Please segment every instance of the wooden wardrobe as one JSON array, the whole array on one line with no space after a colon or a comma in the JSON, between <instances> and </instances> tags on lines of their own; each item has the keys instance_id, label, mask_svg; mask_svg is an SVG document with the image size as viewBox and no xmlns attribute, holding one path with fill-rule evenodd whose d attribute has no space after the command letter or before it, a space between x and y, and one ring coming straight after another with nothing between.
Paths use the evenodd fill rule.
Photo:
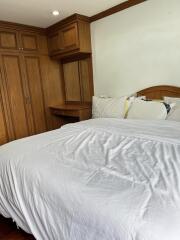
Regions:
<instances>
[{"instance_id":1,"label":"wooden wardrobe","mask_svg":"<svg viewBox=\"0 0 180 240\"><path fill-rule=\"evenodd\" d=\"M18 25L4 23L0 23L0 144L16 139L17 139L35 134L41 133L53 128L53 116L50 116L48 105L57 102L62 102L62 91L60 78L61 76L58 63L50 59L48 55L47 40L45 33L42 29L34 28Z\"/></svg>"},{"instance_id":2,"label":"wooden wardrobe","mask_svg":"<svg viewBox=\"0 0 180 240\"><path fill-rule=\"evenodd\" d=\"M40 133L60 127L63 123L63 120L52 114L50 110L50 106L55 106L61 104L91 102L93 91L92 74L91 51L90 26L89 18L78 14L73 15L46 29L39 28L4 22L0 21L0 145L9 141Z\"/></svg>"}]
</instances>

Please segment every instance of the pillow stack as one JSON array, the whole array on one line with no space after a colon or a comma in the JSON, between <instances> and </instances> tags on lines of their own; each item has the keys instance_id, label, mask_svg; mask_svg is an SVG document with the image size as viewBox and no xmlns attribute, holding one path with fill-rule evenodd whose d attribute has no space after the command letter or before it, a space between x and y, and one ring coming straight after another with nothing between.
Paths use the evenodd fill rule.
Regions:
<instances>
[{"instance_id":1,"label":"pillow stack","mask_svg":"<svg viewBox=\"0 0 180 240\"><path fill-rule=\"evenodd\" d=\"M93 99L92 118L117 118L121 119L125 118L130 119L155 120L165 120L180 121L180 98L176 98L164 97L164 101L160 100L156 101L148 100L147 101L145 96L137 97L133 96L129 97L125 96L118 98L96 97L94 95Z\"/></svg>"}]
</instances>

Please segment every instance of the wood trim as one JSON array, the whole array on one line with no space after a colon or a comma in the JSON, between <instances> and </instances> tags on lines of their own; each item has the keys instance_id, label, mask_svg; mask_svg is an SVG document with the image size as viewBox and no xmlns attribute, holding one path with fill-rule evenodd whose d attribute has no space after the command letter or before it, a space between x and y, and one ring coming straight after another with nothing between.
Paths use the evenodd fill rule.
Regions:
<instances>
[{"instance_id":1,"label":"wood trim","mask_svg":"<svg viewBox=\"0 0 180 240\"><path fill-rule=\"evenodd\" d=\"M106 10L94 15L95 16L90 17L90 21L93 22L106 17L116 13L120 11L124 10L131 7L144 2L148 0L129 0L127 1L126 1L115 6Z\"/></svg>"},{"instance_id":2,"label":"wood trim","mask_svg":"<svg viewBox=\"0 0 180 240\"><path fill-rule=\"evenodd\" d=\"M180 87L170 86L166 85L162 85L160 86L154 86L146 89L140 90L142 91L137 92L137 96L145 96L149 99L163 99L164 96L171 97L179 97L180 99Z\"/></svg>"},{"instance_id":3,"label":"wood trim","mask_svg":"<svg viewBox=\"0 0 180 240\"><path fill-rule=\"evenodd\" d=\"M5 21L0 21L0 24L1 28L4 28L12 30L29 31L39 33L44 35L45 33L46 35L46 29L38 27L34 27L34 26L27 25L16 23Z\"/></svg>"}]
</instances>

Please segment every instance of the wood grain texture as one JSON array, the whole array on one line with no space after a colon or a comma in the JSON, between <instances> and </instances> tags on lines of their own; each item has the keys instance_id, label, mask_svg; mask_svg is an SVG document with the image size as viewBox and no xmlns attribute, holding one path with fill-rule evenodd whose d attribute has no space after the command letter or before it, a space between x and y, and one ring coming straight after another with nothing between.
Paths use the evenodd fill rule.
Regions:
<instances>
[{"instance_id":1,"label":"wood grain texture","mask_svg":"<svg viewBox=\"0 0 180 240\"><path fill-rule=\"evenodd\" d=\"M79 21L78 17L76 21L73 20L68 23L64 24L58 24L58 30L56 27L53 32L52 29L48 34L49 52L52 57L53 57L57 59L62 59L67 57L68 56L72 56L73 54L84 53L91 53L91 46L90 27L90 23L86 21L80 20Z\"/></svg>"},{"instance_id":2,"label":"wood grain texture","mask_svg":"<svg viewBox=\"0 0 180 240\"><path fill-rule=\"evenodd\" d=\"M38 38L36 34L25 33L21 33L22 48L24 48L21 50L30 51L38 51L38 45L37 40Z\"/></svg>"},{"instance_id":3,"label":"wood grain texture","mask_svg":"<svg viewBox=\"0 0 180 240\"><path fill-rule=\"evenodd\" d=\"M7 132L7 128L5 120L4 109L2 103L1 88L0 91L0 145L1 145L7 142L8 141Z\"/></svg>"},{"instance_id":4,"label":"wood grain texture","mask_svg":"<svg viewBox=\"0 0 180 240\"><path fill-rule=\"evenodd\" d=\"M101 19L116 13L120 11L124 10L131 7L144 2L148 0L129 0L127 1L126 1L115 6L106 10L95 15L91 17L90 16L90 21L93 22Z\"/></svg>"},{"instance_id":5,"label":"wood grain texture","mask_svg":"<svg viewBox=\"0 0 180 240\"><path fill-rule=\"evenodd\" d=\"M41 70L40 61L39 57L30 55L28 56L24 56L26 68L26 72L28 81L27 82L29 90L29 94L27 98L26 99L26 105L31 104L33 117L33 120L36 134L44 132L47 130L45 114L44 99L43 91L42 86L42 81Z\"/></svg>"},{"instance_id":6,"label":"wood grain texture","mask_svg":"<svg viewBox=\"0 0 180 240\"><path fill-rule=\"evenodd\" d=\"M66 102L81 102L82 99L81 94L80 82L79 73L79 68L78 61L74 61L69 63L63 64L64 81L65 91L65 98Z\"/></svg>"},{"instance_id":7,"label":"wood grain texture","mask_svg":"<svg viewBox=\"0 0 180 240\"><path fill-rule=\"evenodd\" d=\"M18 49L17 36L17 32L15 31L0 30L0 48L7 49Z\"/></svg>"},{"instance_id":8,"label":"wood grain texture","mask_svg":"<svg viewBox=\"0 0 180 240\"><path fill-rule=\"evenodd\" d=\"M92 101L93 91L93 82L91 69L92 71L91 62L91 58L87 58L79 61L79 75L80 79L81 91L82 101L85 102L90 102Z\"/></svg>"},{"instance_id":9,"label":"wood grain texture","mask_svg":"<svg viewBox=\"0 0 180 240\"><path fill-rule=\"evenodd\" d=\"M16 54L6 55L2 55L3 68L5 75L5 81L8 97L8 102L10 109L12 121L13 121L14 133L16 139L28 136L29 135L29 131L27 122L27 118L25 108L24 94L23 87L23 78L21 66L21 60L20 55Z\"/></svg>"},{"instance_id":10,"label":"wood grain texture","mask_svg":"<svg viewBox=\"0 0 180 240\"><path fill-rule=\"evenodd\" d=\"M40 60L41 62L41 72L43 81L42 81L44 96L45 104L45 108L47 123L48 130L59 128L62 124L58 118L51 114L49 107L50 105L59 104L63 104L64 102L64 93L62 83L62 71L61 64L59 64L59 62L51 60L48 56L41 56Z\"/></svg>"},{"instance_id":11,"label":"wood grain texture","mask_svg":"<svg viewBox=\"0 0 180 240\"><path fill-rule=\"evenodd\" d=\"M62 118L65 117L65 118L68 117L76 118L77 120L75 121L82 121L90 119L92 115L92 108L90 104L67 104L63 105L58 105L52 106L50 107L51 111L53 114Z\"/></svg>"},{"instance_id":12,"label":"wood grain texture","mask_svg":"<svg viewBox=\"0 0 180 240\"><path fill-rule=\"evenodd\" d=\"M155 86L145 89L142 90L137 93L137 96L146 96L148 100L149 99L163 99L165 95L166 96L171 97L176 97L180 98L180 87L171 86L163 85L161 86Z\"/></svg>"},{"instance_id":13,"label":"wood grain texture","mask_svg":"<svg viewBox=\"0 0 180 240\"><path fill-rule=\"evenodd\" d=\"M77 23L72 23L60 29L60 40L61 38L60 45L60 50L65 51L70 51L72 48L73 50L79 48L79 41L78 28Z\"/></svg>"}]
</instances>

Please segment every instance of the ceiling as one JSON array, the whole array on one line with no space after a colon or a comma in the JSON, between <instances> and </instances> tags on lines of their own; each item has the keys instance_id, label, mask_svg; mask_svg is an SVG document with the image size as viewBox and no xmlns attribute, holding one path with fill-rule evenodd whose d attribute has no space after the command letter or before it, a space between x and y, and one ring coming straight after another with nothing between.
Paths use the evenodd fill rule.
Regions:
<instances>
[{"instance_id":1,"label":"ceiling","mask_svg":"<svg viewBox=\"0 0 180 240\"><path fill-rule=\"evenodd\" d=\"M82 15L90 16L94 15L100 12L116 5L125 1L126 0L0 0L0 20L13 22L30 25L40 27L47 27L57 22L62 19L67 17L75 13L84 14ZM52 15L52 10L58 10L60 13L60 15L56 17Z\"/></svg>"}]
</instances>

